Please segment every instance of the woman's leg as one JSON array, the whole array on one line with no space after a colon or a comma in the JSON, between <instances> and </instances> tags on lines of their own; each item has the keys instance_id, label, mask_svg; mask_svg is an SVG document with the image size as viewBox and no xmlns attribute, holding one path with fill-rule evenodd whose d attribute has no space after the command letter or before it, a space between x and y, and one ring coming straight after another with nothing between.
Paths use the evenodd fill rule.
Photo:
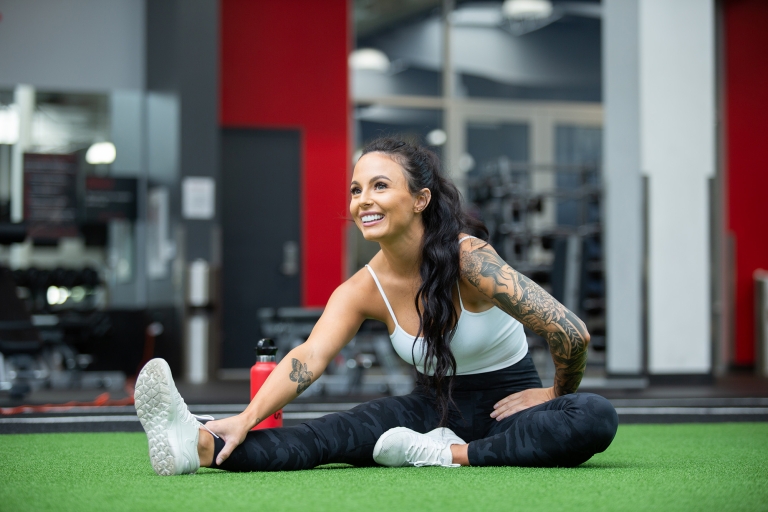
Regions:
<instances>
[{"instance_id":1,"label":"woman's leg","mask_svg":"<svg viewBox=\"0 0 768 512\"><path fill-rule=\"evenodd\" d=\"M220 467L214 461L225 444L221 439L214 439L213 463L210 467L232 471L271 471L308 469L327 463L347 463L361 466L374 465L372 455L374 446L379 437L390 428L404 426L421 433L434 429L440 421L432 401L427 397L417 393L404 396L382 398L362 404L346 412L335 413L291 427L252 431Z\"/></svg>"},{"instance_id":2,"label":"woman's leg","mask_svg":"<svg viewBox=\"0 0 768 512\"><path fill-rule=\"evenodd\" d=\"M567 467L579 465L609 446L615 435L618 424L617 413L609 401L598 395L587 393L578 393L563 396L513 415L492 426L486 438L470 442L468 448L468 459L471 466L556 466Z\"/></svg>"}]
</instances>

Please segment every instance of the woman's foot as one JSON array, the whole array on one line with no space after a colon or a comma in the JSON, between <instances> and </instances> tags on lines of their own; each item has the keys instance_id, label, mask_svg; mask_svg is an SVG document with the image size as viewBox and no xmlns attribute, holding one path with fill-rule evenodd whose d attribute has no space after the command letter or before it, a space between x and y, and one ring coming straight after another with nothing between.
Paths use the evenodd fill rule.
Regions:
<instances>
[{"instance_id":1,"label":"woman's foot","mask_svg":"<svg viewBox=\"0 0 768 512\"><path fill-rule=\"evenodd\" d=\"M167 362L162 359L153 359L144 366L137 379L135 389L135 405L139 419L148 437L150 462L156 474L165 476L194 473L201 466L198 451L199 429L204 427L190 412L176 388Z\"/></svg>"},{"instance_id":2,"label":"woman's foot","mask_svg":"<svg viewBox=\"0 0 768 512\"><path fill-rule=\"evenodd\" d=\"M452 445L465 445L465 442L449 429L445 428L439 428L424 434L420 434L410 429L403 427L397 427L389 430L381 436L374 447L373 458L379 464L391 467L414 466L433 466L456 467L460 465L454 463L451 449Z\"/></svg>"}]
</instances>

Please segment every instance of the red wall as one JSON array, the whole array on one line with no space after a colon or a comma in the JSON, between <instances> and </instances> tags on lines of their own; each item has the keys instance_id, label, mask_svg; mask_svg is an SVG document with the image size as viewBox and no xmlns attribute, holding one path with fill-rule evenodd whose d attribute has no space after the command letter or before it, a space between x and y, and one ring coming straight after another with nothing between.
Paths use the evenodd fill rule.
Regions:
<instances>
[{"instance_id":1,"label":"red wall","mask_svg":"<svg viewBox=\"0 0 768 512\"><path fill-rule=\"evenodd\" d=\"M758 268L768 269L768 158L764 149L768 143L768 3L764 0L728 0L724 5L726 143L728 201L728 226L735 239L736 275L736 338L734 363L744 365L754 363L754 296L752 278L753 271Z\"/></svg>"},{"instance_id":2,"label":"red wall","mask_svg":"<svg viewBox=\"0 0 768 512\"><path fill-rule=\"evenodd\" d=\"M350 110L347 63L350 40L348 0L221 0L220 125L225 127L299 128L302 133L302 301L305 306L323 306L344 275L344 232L346 224L349 154L348 141Z\"/></svg>"}]
</instances>

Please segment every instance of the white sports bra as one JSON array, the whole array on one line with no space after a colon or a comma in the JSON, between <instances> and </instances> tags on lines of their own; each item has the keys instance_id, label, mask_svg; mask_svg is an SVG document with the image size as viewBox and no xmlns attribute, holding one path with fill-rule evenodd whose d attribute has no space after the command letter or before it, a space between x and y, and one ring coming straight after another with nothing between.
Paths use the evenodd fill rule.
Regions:
<instances>
[{"instance_id":1,"label":"white sports bra","mask_svg":"<svg viewBox=\"0 0 768 512\"><path fill-rule=\"evenodd\" d=\"M457 365L456 375L480 374L508 367L518 362L527 354L528 345L522 324L495 306L485 311L477 313L468 311L464 308L459 289L459 297L461 312L454 335L449 344ZM424 349L422 337L416 337L405 332L398 323L393 310L375 273L370 266L366 265L378 288L395 325L395 329L390 336L394 349L403 360L410 364L415 364L418 371L424 374ZM460 242L472 237L464 237Z\"/></svg>"}]
</instances>

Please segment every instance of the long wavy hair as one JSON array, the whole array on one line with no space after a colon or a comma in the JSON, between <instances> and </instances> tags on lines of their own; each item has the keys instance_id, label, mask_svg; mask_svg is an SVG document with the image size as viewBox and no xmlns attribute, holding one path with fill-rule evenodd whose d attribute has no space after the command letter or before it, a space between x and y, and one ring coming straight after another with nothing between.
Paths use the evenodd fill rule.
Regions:
<instances>
[{"instance_id":1,"label":"long wavy hair","mask_svg":"<svg viewBox=\"0 0 768 512\"><path fill-rule=\"evenodd\" d=\"M458 236L462 231L486 240L489 232L482 222L468 215L463 208L461 196L454 184L443 175L439 158L434 152L423 146L394 137L383 137L372 141L364 147L362 154L377 152L386 154L403 168L410 193L416 194L426 187L431 193L431 199L428 205L422 212L424 235L422 240L420 270L421 284L413 301L420 319L419 332L415 335L424 337L424 374L418 373L419 383L434 391L441 420L440 425L446 425L452 400L452 375L456 375L456 362L451 350L450 341L455 331L458 319L451 294L460 277Z\"/></svg>"}]
</instances>

